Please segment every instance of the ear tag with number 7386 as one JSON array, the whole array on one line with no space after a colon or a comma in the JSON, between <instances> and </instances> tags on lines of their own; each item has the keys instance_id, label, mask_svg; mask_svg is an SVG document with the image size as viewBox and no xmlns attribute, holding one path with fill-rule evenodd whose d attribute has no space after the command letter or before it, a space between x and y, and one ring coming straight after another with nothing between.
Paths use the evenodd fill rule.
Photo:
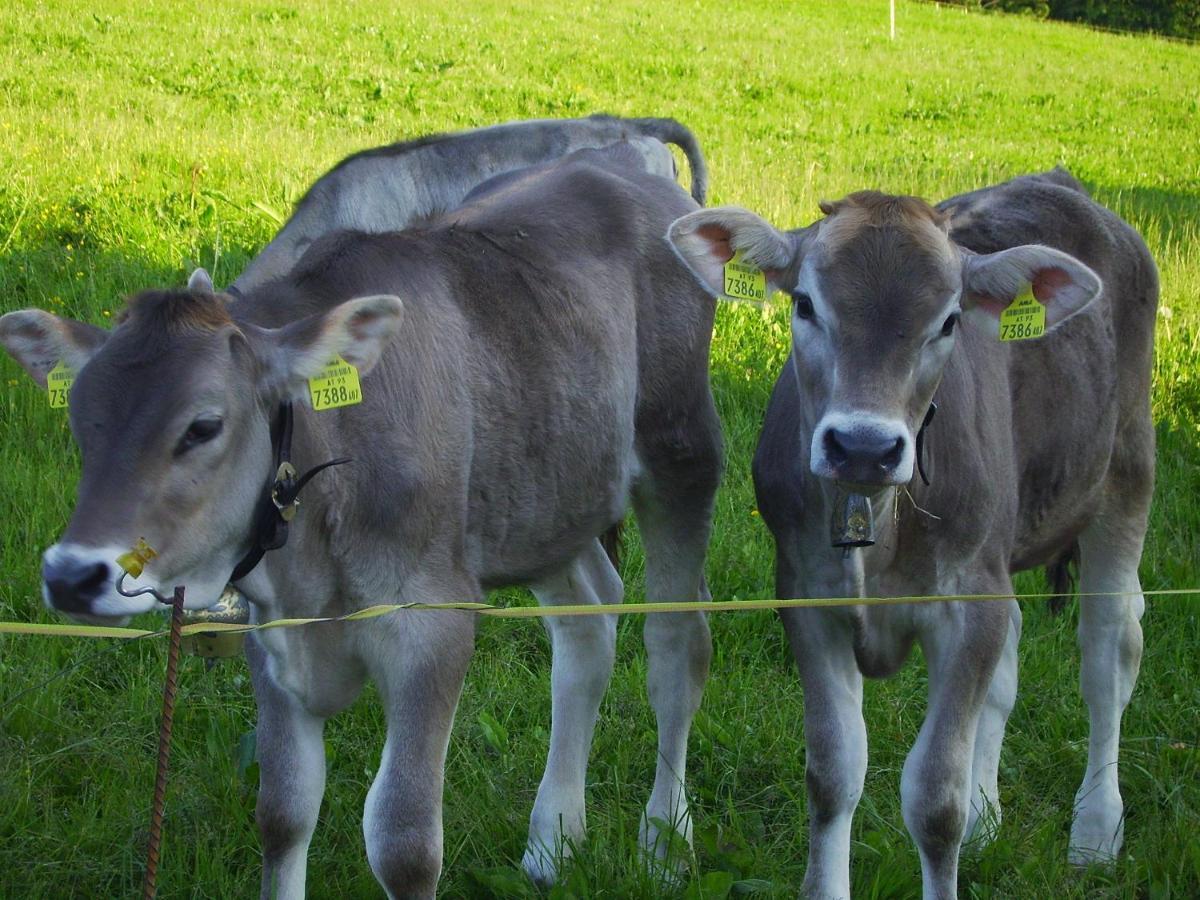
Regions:
<instances>
[{"instance_id":1,"label":"ear tag with number 7386","mask_svg":"<svg viewBox=\"0 0 1200 900\"><path fill-rule=\"evenodd\" d=\"M47 388L50 408L66 408L68 404L68 396L74 380L74 376L70 369L66 367L64 363L60 361L47 373Z\"/></svg>"},{"instance_id":2,"label":"ear tag with number 7386","mask_svg":"<svg viewBox=\"0 0 1200 900\"><path fill-rule=\"evenodd\" d=\"M999 322L999 339L1004 342L1040 338L1046 329L1046 307L1035 298L1032 289L1032 285L1027 285L1017 296L1008 307L1001 312Z\"/></svg>"},{"instance_id":3,"label":"ear tag with number 7386","mask_svg":"<svg viewBox=\"0 0 1200 900\"><path fill-rule=\"evenodd\" d=\"M760 269L744 261L744 251L738 250L729 261L724 264L723 274L724 286L723 295L729 299L737 301L748 301L761 304L766 301L767 293L765 275Z\"/></svg>"},{"instance_id":4,"label":"ear tag with number 7386","mask_svg":"<svg viewBox=\"0 0 1200 900\"><path fill-rule=\"evenodd\" d=\"M362 401L362 392L357 368L337 355L319 374L308 380L313 410L318 411L357 404Z\"/></svg>"}]
</instances>

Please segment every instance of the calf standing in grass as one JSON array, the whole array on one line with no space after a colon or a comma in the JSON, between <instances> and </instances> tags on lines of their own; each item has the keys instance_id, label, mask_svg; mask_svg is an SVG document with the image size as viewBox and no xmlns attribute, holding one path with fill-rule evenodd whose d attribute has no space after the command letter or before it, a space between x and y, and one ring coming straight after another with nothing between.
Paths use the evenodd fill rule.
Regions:
<instances>
[{"instance_id":1,"label":"calf standing in grass","mask_svg":"<svg viewBox=\"0 0 1200 900\"><path fill-rule=\"evenodd\" d=\"M236 299L214 293L203 272L185 290L137 295L111 334L33 309L0 317L0 341L40 384L59 359L77 374L70 401L70 422L84 459L77 505L63 538L44 554L45 591L50 605L78 617L124 617L148 610L154 602L117 593L114 558L142 535L160 554L132 586L186 584L189 608L210 606L255 540L264 487L275 484L290 402L307 400L309 383L336 355L359 368L362 402L323 412L297 408L289 455L299 470L348 455L354 462L324 471L306 487L287 545L268 554L237 583L251 601L254 621L341 614L382 602L477 601L493 586L525 583L544 604L617 604L623 584L596 538L621 519L631 496L646 549L648 597L661 600L702 597L702 567L721 461L720 433L706 374L714 305L661 239L670 221L697 207L671 180L647 174L639 152L621 144L603 151L585 151L508 183L428 228L390 234L337 233L315 243L292 273ZM257 812L264 850L263 896L296 897L304 894L307 852L324 789L323 722L352 703L367 679L375 680L386 708L387 740L365 809L364 828L370 865L391 896L432 897L442 860L441 791L451 721L473 646L473 613L412 611L364 621L260 632L250 655L259 710L260 789ZM553 648L551 733L548 763L534 806L524 867L540 883L554 880L558 856L583 837L585 768L599 704L614 662L614 616L547 619ZM661 821L691 835L683 779L688 730L707 674L711 639L702 613L647 618L648 691L659 722L658 767L641 834L648 853L666 848Z\"/></svg>"},{"instance_id":2,"label":"calf standing in grass","mask_svg":"<svg viewBox=\"0 0 1200 900\"><path fill-rule=\"evenodd\" d=\"M1092 717L1088 764L1075 804L1069 854L1076 864L1113 858L1123 842L1123 810L1117 775L1119 724L1139 669L1143 604L1137 572L1153 484L1154 440L1149 401L1157 270L1138 234L1093 201L1067 173L1056 169L950 200L935 209L916 199L864 192L821 206L827 216L806 229L783 233L750 212L732 207L695 212L673 224L668 236L709 290L720 290L722 264L737 250L793 299L793 348L770 401L753 468L760 511L776 538L778 596L1010 594L1012 573L1079 554L1081 578L1082 691ZM928 712L901 776L903 816L920 852L925 897L954 897L960 842L991 836L999 819L997 770L1004 725L1014 702L1020 613L1014 600L783 611L783 619L804 684L810 838L805 894L820 898L848 897L851 821L864 781L868 746L861 710L862 678L894 674L918 641L929 667ZM831 547L831 519L865 497L871 501L875 545L849 550ZM1043 338L1001 343L1001 313L1030 288L1045 318ZM934 402L937 417L921 429Z\"/></svg>"}]
</instances>

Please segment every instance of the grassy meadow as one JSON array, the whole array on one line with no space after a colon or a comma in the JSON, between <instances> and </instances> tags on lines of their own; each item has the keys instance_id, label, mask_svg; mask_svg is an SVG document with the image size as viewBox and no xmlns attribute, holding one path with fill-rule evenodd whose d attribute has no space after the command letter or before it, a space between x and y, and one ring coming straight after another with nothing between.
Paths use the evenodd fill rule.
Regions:
<instances>
[{"instance_id":1,"label":"grassy meadow","mask_svg":"<svg viewBox=\"0 0 1200 900\"><path fill-rule=\"evenodd\" d=\"M888 41L886 2L500 2L311 3L247 0L211 5L145 0L10 0L0 12L0 311L35 305L102 325L140 287L180 284L197 264L226 285L267 241L308 184L348 152L409 136L535 116L673 115L695 130L711 164L711 202L749 205L786 227L811 222L819 199L870 187L937 198L1061 162L1145 236L1163 272L1154 404L1159 440L1159 485L1142 572L1145 589L1200 587L1200 47L901 1L896 41ZM1028 605L1021 651L1021 689L1001 763L1003 823L997 843L961 865L963 897L1198 897L1200 884L1200 599L1166 598L1148 602L1141 679L1123 725L1122 788L1127 805L1126 852L1116 867L1078 872L1065 864L1070 808L1086 759L1087 717L1079 692L1074 615ZM759 612L713 616L713 671L692 738L689 780L697 848L686 882L674 891L653 883L636 865L637 818L651 785L655 743L637 618L622 619L616 671L601 712L589 777L589 838L554 897L794 897L802 880L806 848L802 696L774 614ZM140 886L152 783L165 645L0 637L0 897L128 897ZM536 623L483 620L450 748L446 785L444 897L534 897L517 868L549 735L549 644ZM160 884L161 897L245 897L258 890L259 862L253 815L257 768L250 759L254 709L242 660L206 668L194 657L183 662ZM726 432L728 459L707 571L716 598L772 597L773 543L756 514L748 467L769 390L788 349L785 311L721 306L714 336L712 378ZM79 462L65 419L5 355L0 361L0 620L54 621L39 601L40 552L57 537L71 511ZM858 898L917 897L920 866L899 814L899 772L924 710L925 672L916 661L894 679L866 687L871 762L854 832L852 881ZM366 861L359 818L383 741L382 713L370 693L326 729L330 777L308 868L312 897L381 897ZM623 567L630 600L642 599L642 561L632 530ZM1041 590L1041 575L1029 574L1018 589ZM531 602L513 590L501 602Z\"/></svg>"}]
</instances>

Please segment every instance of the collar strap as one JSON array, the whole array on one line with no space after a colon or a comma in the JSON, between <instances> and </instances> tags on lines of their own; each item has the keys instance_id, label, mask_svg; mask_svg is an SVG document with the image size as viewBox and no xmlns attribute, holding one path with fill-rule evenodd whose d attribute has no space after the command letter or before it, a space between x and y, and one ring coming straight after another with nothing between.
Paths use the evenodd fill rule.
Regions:
<instances>
[{"instance_id":1,"label":"collar strap","mask_svg":"<svg viewBox=\"0 0 1200 900\"><path fill-rule=\"evenodd\" d=\"M267 551L282 548L288 540L288 525L295 516L300 504L299 495L304 486L319 472L329 467L350 462L350 458L334 459L309 469L303 476L297 477L297 471L290 462L294 419L292 402L282 402L271 425L271 436L274 466L273 475L264 487L256 509L251 547L236 566L230 578L233 583L246 576L255 568Z\"/></svg>"},{"instance_id":2,"label":"collar strap","mask_svg":"<svg viewBox=\"0 0 1200 900\"><path fill-rule=\"evenodd\" d=\"M923 482L927 487L931 482L926 473L924 462L924 441L927 427L933 419L938 408L936 403L931 402L928 410L917 434L915 452L917 468Z\"/></svg>"}]
</instances>

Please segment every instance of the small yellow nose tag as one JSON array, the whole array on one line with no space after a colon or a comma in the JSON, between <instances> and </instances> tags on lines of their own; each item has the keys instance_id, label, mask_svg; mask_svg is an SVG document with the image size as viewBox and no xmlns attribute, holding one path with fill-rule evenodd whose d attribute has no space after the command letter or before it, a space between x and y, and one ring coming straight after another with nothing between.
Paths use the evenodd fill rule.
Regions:
<instances>
[{"instance_id":1,"label":"small yellow nose tag","mask_svg":"<svg viewBox=\"0 0 1200 900\"><path fill-rule=\"evenodd\" d=\"M318 411L358 404L362 401L362 393L358 369L337 355L317 376L309 379L310 399L314 410Z\"/></svg>"},{"instance_id":2,"label":"small yellow nose tag","mask_svg":"<svg viewBox=\"0 0 1200 900\"><path fill-rule=\"evenodd\" d=\"M1001 312L999 323L999 340L1004 342L1039 338L1044 334L1046 325L1046 307L1033 296L1032 285L1027 285L1017 296L1008 307Z\"/></svg>"},{"instance_id":3,"label":"small yellow nose tag","mask_svg":"<svg viewBox=\"0 0 1200 900\"><path fill-rule=\"evenodd\" d=\"M731 300L761 303L765 301L767 296L766 282L764 273L756 267L744 261L744 251L738 250L724 266L724 296Z\"/></svg>"},{"instance_id":4,"label":"small yellow nose tag","mask_svg":"<svg viewBox=\"0 0 1200 900\"><path fill-rule=\"evenodd\" d=\"M73 384L74 375L61 360L47 373L47 388L50 408L66 408L68 404L68 398L70 390Z\"/></svg>"},{"instance_id":5,"label":"small yellow nose tag","mask_svg":"<svg viewBox=\"0 0 1200 900\"><path fill-rule=\"evenodd\" d=\"M139 538L133 549L118 556L116 562L126 573L135 578L141 575L145 566L158 555L148 544L144 538Z\"/></svg>"}]
</instances>

